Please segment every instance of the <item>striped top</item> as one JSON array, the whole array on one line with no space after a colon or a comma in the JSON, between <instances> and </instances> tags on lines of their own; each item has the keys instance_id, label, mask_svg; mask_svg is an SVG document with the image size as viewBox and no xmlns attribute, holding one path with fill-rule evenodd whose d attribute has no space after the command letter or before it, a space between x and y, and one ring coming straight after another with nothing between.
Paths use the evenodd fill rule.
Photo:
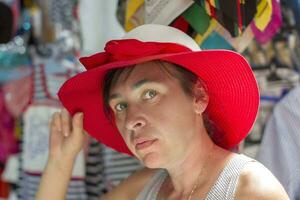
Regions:
<instances>
[{"instance_id":1,"label":"striped top","mask_svg":"<svg viewBox=\"0 0 300 200\"><path fill-rule=\"evenodd\" d=\"M227 163L223 170L220 174L217 180L210 190L208 194L205 199L208 200L216 200L220 199L233 200L239 176L242 170L246 164L250 162L254 162L254 160L244 155L236 155ZM136 200L154 200L156 199L161 186L168 174L166 170L161 169L156 173L139 194Z\"/></svg>"}]
</instances>

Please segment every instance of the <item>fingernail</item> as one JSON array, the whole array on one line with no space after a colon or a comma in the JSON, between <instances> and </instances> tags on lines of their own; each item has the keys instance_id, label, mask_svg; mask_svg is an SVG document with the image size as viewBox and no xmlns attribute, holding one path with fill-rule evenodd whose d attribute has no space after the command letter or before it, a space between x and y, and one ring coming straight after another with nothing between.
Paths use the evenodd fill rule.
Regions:
<instances>
[{"instance_id":1,"label":"fingernail","mask_svg":"<svg viewBox=\"0 0 300 200\"><path fill-rule=\"evenodd\" d=\"M65 137L68 137L69 135L66 131L64 134Z\"/></svg>"},{"instance_id":2,"label":"fingernail","mask_svg":"<svg viewBox=\"0 0 300 200\"><path fill-rule=\"evenodd\" d=\"M79 114L78 114L81 119L83 116L83 112L79 112Z\"/></svg>"}]
</instances>

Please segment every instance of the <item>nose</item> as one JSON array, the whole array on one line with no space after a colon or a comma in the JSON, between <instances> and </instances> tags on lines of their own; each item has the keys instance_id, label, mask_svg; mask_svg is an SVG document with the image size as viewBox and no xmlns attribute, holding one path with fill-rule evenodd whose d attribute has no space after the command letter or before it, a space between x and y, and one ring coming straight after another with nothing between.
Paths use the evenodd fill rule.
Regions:
<instances>
[{"instance_id":1,"label":"nose","mask_svg":"<svg viewBox=\"0 0 300 200\"><path fill-rule=\"evenodd\" d=\"M142 128L146 125L146 120L141 113L141 110L136 109L128 108L127 113L125 125L127 130L132 131L136 131Z\"/></svg>"}]
</instances>

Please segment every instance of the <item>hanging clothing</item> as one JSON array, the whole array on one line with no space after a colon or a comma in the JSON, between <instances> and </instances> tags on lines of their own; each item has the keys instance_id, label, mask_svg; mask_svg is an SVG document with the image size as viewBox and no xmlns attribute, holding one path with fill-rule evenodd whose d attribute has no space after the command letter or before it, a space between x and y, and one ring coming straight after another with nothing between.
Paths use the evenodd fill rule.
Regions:
<instances>
[{"instance_id":1,"label":"hanging clothing","mask_svg":"<svg viewBox=\"0 0 300 200\"><path fill-rule=\"evenodd\" d=\"M272 0L272 4L273 10L270 23L268 23L268 24L264 30L260 30L253 21L251 24L251 29L256 39L260 44L264 44L270 40L279 30L282 24L282 18L281 13L280 4L278 0Z\"/></svg>"},{"instance_id":2,"label":"hanging clothing","mask_svg":"<svg viewBox=\"0 0 300 200\"><path fill-rule=\"evenodd\" d=\"M300 87L298 86L287 94L275 107L269 121L267 122L259 152L258 151L257 159L262 163L273 173L283 186L292 200L296 200L300 199L300 177L299 173L300 163L300 159L299 155L300 149L300 136L299 132L300 128Z\"/></svg>"},{"instance_id":3,"label":"hanging clothing","mask_svg":"<svg viewBox=\"0 0 300 200\"><path fill-rule=\"evenodd\" d=\"M104 194L119 184L122 180L126 178L134 172L142 167L140 163L136 158L123 154L119 153L91 138L90 141L86 163L86 189L89 200L97 200Z\"/></svg>"},{"instance_id":4,"label":"hanging clothing","mask_svg":"<svg viewBox=\"0 0 300 200\"><path fill-rule=\"evenodd\" d=\"M18 199L23 200L34 200L41 180L41 176L39 175L22 172L19 181L18 198ZM66 199L69 200L87 200L84 181L81 179L79 179L74 178L70 180L67 193L66 194Z\"/></svg>"},{"instance_id":5,"label":"hanging clothing","mask_svg":"<svg viewBox=\"0 0 300 200\"><path fill-rule=\"evenodd\" d=\"M182 15L184 18L193 28L198 34L203 35L206 33L210 25L211 18L210 17L206 12L204 8L203 8L197 4L193 3L186 11L184 11Z\"/></svg>"},{"instance_id":6,"label":"hanging clothing","mask_svg":"<svg viewBox=\"0 0 300 200\"><path fill-rule=\"evenodd\" d=\"M103 156L105 168L104 169L104 173L106 185L107 188L110 189L119 184L123 179L127 178L130 174L139 169L142 167L139 161L135 158L131 156L124 154L122 154L114 150L103 145Z\"/></svg>"},{"instance_id":7,"label":"hanging clothing","mask_svg":"<svg viewBox=\"0 0 300 200\"><path fill-rule=\"evenodd\" d=\"M62 108L56 94L60 86L69 78L77 72L70 69L65 69L65 72L50 73L46 73L45 64L40 64L33 67L29 81L30 81L29 99L24 106L22 116L23 124L23 132L21 146L21 154L20 169L19 186L17 190L18 198L24 200L30 200L34 199L40 182L42 173L47 162L49 147L49 122L53 113L60 110ZM85 174L84 156L82 151L80 152L76 160L68 190L66 197L69 199L86 200L85 181L84 182Z\"/></svg>"},{"instance_id":8,"label":"hanging clothing","mask_svg":"<svg viewBox=\"0 0 300 200\"><path fill-rule=\"evenodd\" d=\"M22 113L27 106L31 98L31 76L29 75L30 76L23 77L19 79L12 80L3 85L3 90L5 94L5 102L7 110L11 113L14 118L16 119L22 115Z\"/></svg>"},{"instance_id":9,"label":"hanging clothing","mask_svg":"<svg viewBox=\"0 0 300 200\"><path fill-rule=\"evenodd\" d=\"M96 0L81 0L78 7L80 26L81 37L83 46L82 47L82 54L94 54L95 52L102 51L105 46L106 41L117 38L122 38L124 31L119 23L118 23L116 15L117 0L102 1Z\"/></svg>"},{"instance_id":10,"label":"hanging clothing","mask_svg":"<svg viewBox=\"0 0 300 200\"><path fill-rule=\"evenodd\" d=\"M300 1L296 0L281 0L282 2L287 4L288 7L292 10L294 18L293 20L290 20L290 22L294 22L295 19L295 25L294 23L290 24L287 25L290 25L295 26L296 31L297 29L298 36L300 36Z\"/></svg>"},{"instance_id":11,"label":"hanging clothing","mask_svg":"<svg viewBox=\"0 0 300 200\"><path fill-rule=\"evenodd\" d=\"M232 1L210 0L211 1L204 0L193 0L205 9L207 14L211 17L216 19L221 25L229 31L232 36L236 36L240 35L253 19L256 12L256 1L249 0L241 1Z\"/></svg>"},{"instance_id":12,"label":"hanging clothing","mask_svg":"<svg viewBox=\"0 0 300 200\"><path fill-rule=\"evenodd\" d=\"M86 186L87 198L89 200L99 200L99 198L107 192L107 188L105 187L104 174L103 175L104 167L104 162L102 154L102 145L97 141L93 138L89 138L89 144L87 153L86 158L86 177L85 182Z\"/></svg>"},{"instance_id":13,"label":"hanging clothing","mask_svg":"<svg viewBox=\"0 0 300 200\"><path fill-rule=\"evenodd\" d=\"M63 0L54 0L50 1L50 3L51 5L49 9L50 15L49 15L53 24L58 24L64 29L71 30L75 29L73 28L74 22L74 10L77 1Z\"/></svg>"},{"instance_id":14,"label":"hanging clothing","mask_svg":"<svg viewBox=\"0 0 300 200\"><path fill-rule=\"evenodd\" d=\"M173 20L174 20L179 16L188 8L194 3L192 0L153 0L149 1L145 1L145 24L153 23L154 24L160 24L167 25L171 24Z\"/></svg>"},{"instance_id":15,"label":"hanging clothing","mask_svg":"<svg viewBox=\"0 0 300 200\"><path fill-rule=\"evenodd\" d=\"M126 3L125 16L125 20L124 27L126 32L127 32L136 27L140 25L144 24L145 8L144 4L144 0L127 0Z\"/></svg>"},{"instance_id":16,"label":"hanging clothing","mask_svg":"<svg viewBox=\"0 0 300 200\"><path fill-rule=\"evenodd\" d=\"M5 105L5 101L4 94L2 90L0 90L0 114L1 112L0 119L0 163L5 164L9 156L15 153L17 153L18 148L17 147L17 141L14 135L15 120L12 116L7 110Z\"/></svg>"}]
</instances>

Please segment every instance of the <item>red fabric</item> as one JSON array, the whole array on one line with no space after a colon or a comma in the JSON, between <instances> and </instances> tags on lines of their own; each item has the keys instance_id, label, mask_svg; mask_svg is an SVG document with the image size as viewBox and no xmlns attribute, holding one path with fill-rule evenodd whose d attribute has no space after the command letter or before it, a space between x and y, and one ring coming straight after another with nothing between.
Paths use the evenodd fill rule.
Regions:
<instances>
[{"instance_id":1,"label":"red fabric","mask_svg":"<svg viewBox=\"0 0 300 200\"><path fill-rule=\"evenodd\" d=\"M171 26L180 30L184 32L185 33L187 33L189 29L189 25L190 26L188 22L185 20L183 16L179 16L171 25Z\"/></svg>"},{"instance_id":2,"label":"red fabric","mask_svg":"<svg viewBox=\"0 0 300 200\"><path fill-rule=\"evenodd\" d=\"M8 183L1 181L1 178L0 179L0 198L8 198L10 190L10 186L9 183ZM0 178L1 176L2 178L3 169L0 168Z\"/></svg>"},{"instance_id":3,"label":"red fabric","mask_svg":"<svg viewBox=\"0 0 300 200\"><path fill-rule=\"evenodd\" d=\"M238 29L240 33L243 29L243 25L242 22L243 20L242 19L240 5L240 0L236 0L237 9L238 21Z\"/></svg>"},{"instance_id":4,"label":"red fabric","mask_svg":"<svg viewBox=\"0 0 300 200\"><path fill-rule=\"evenodd\" d=\"M18 150L17 140L14 135L15 121L11 114L7 111L7 109L5 105L4 97L4 93L0 90L0 114L1 112L0 119L0 163L5 163L10 155L16 153Z\"/></svg>"},{"instance_id":5,"label":"red fabric","mask_svg":"<svg viewBox=\"0 0 300 200\"><path fill-rule=\"evenodd\" d=\"M106 52L99 53L92 56L79 59L89 70L77 75L65 82L59 91L58 95L62 103L71 114L81 111L84 113L84 129L92 136L102 143L120 152L131 154L116 127L115 124L110 122L105 116L103 106L102 88L103 84L103 78L109 69L124 67L148 61L157 59L177 64L197 74L204 82L208 88L209 100L209 104L206 111L210 118L218 127L215 133L215 143L224 148L229 149L237 145L246 136L253 125L257 114L259 102L259 95L257 83L250 67L246 60L236 52L225 50L211 50L194 52L180 45L168 43L144 42L134 40L110 41L105 48Z\"/></svg>"},{"instance_id":6,"label":"red fabric","mask_svg":"<svg viewBox=\"0 0 300 200\"><path fill-rule=\"evenodd\" d=\"M30 103L30 101L32 98L33 91L32 84L31 76L27 76L22 78L15 80L10 81L4 85L3 86L3 90L5 94L5 97L7 97L5 102L7 110L8 110L10 114L16 118L17 118L21 115L23 111Z\"/></svg>"},{"instance_id":7,"label":"red fabric","mask_svg":"<svg viewBox=\"0 0 300 200\"><path fill-rule=\"evenodd\" d=\"M214 18L216 18L216 14L215 7L212 5L211 5L209 1L207 1L209 4L211 16Z\"/></svg>"},{"instance_id":8,"label":"red fabric","mask_svg":"<svg viewBox=\"0 0 300 200\"><path fill-rule=\"evenodd\" d=\"M105 52L95 54L90 57L84 57L80 58L80 62L84 65L87 70L94 68L107 63L115 61L130 60L136 59L141 57L141 55L145 56L156 55L154 54L175 53L179 52L192 51L184 46L171 43L162 43L152 42L144 43L140 41L133 39L128 40L113 40L108 42L105 47Z\"/></svg>"}]
</instances>

